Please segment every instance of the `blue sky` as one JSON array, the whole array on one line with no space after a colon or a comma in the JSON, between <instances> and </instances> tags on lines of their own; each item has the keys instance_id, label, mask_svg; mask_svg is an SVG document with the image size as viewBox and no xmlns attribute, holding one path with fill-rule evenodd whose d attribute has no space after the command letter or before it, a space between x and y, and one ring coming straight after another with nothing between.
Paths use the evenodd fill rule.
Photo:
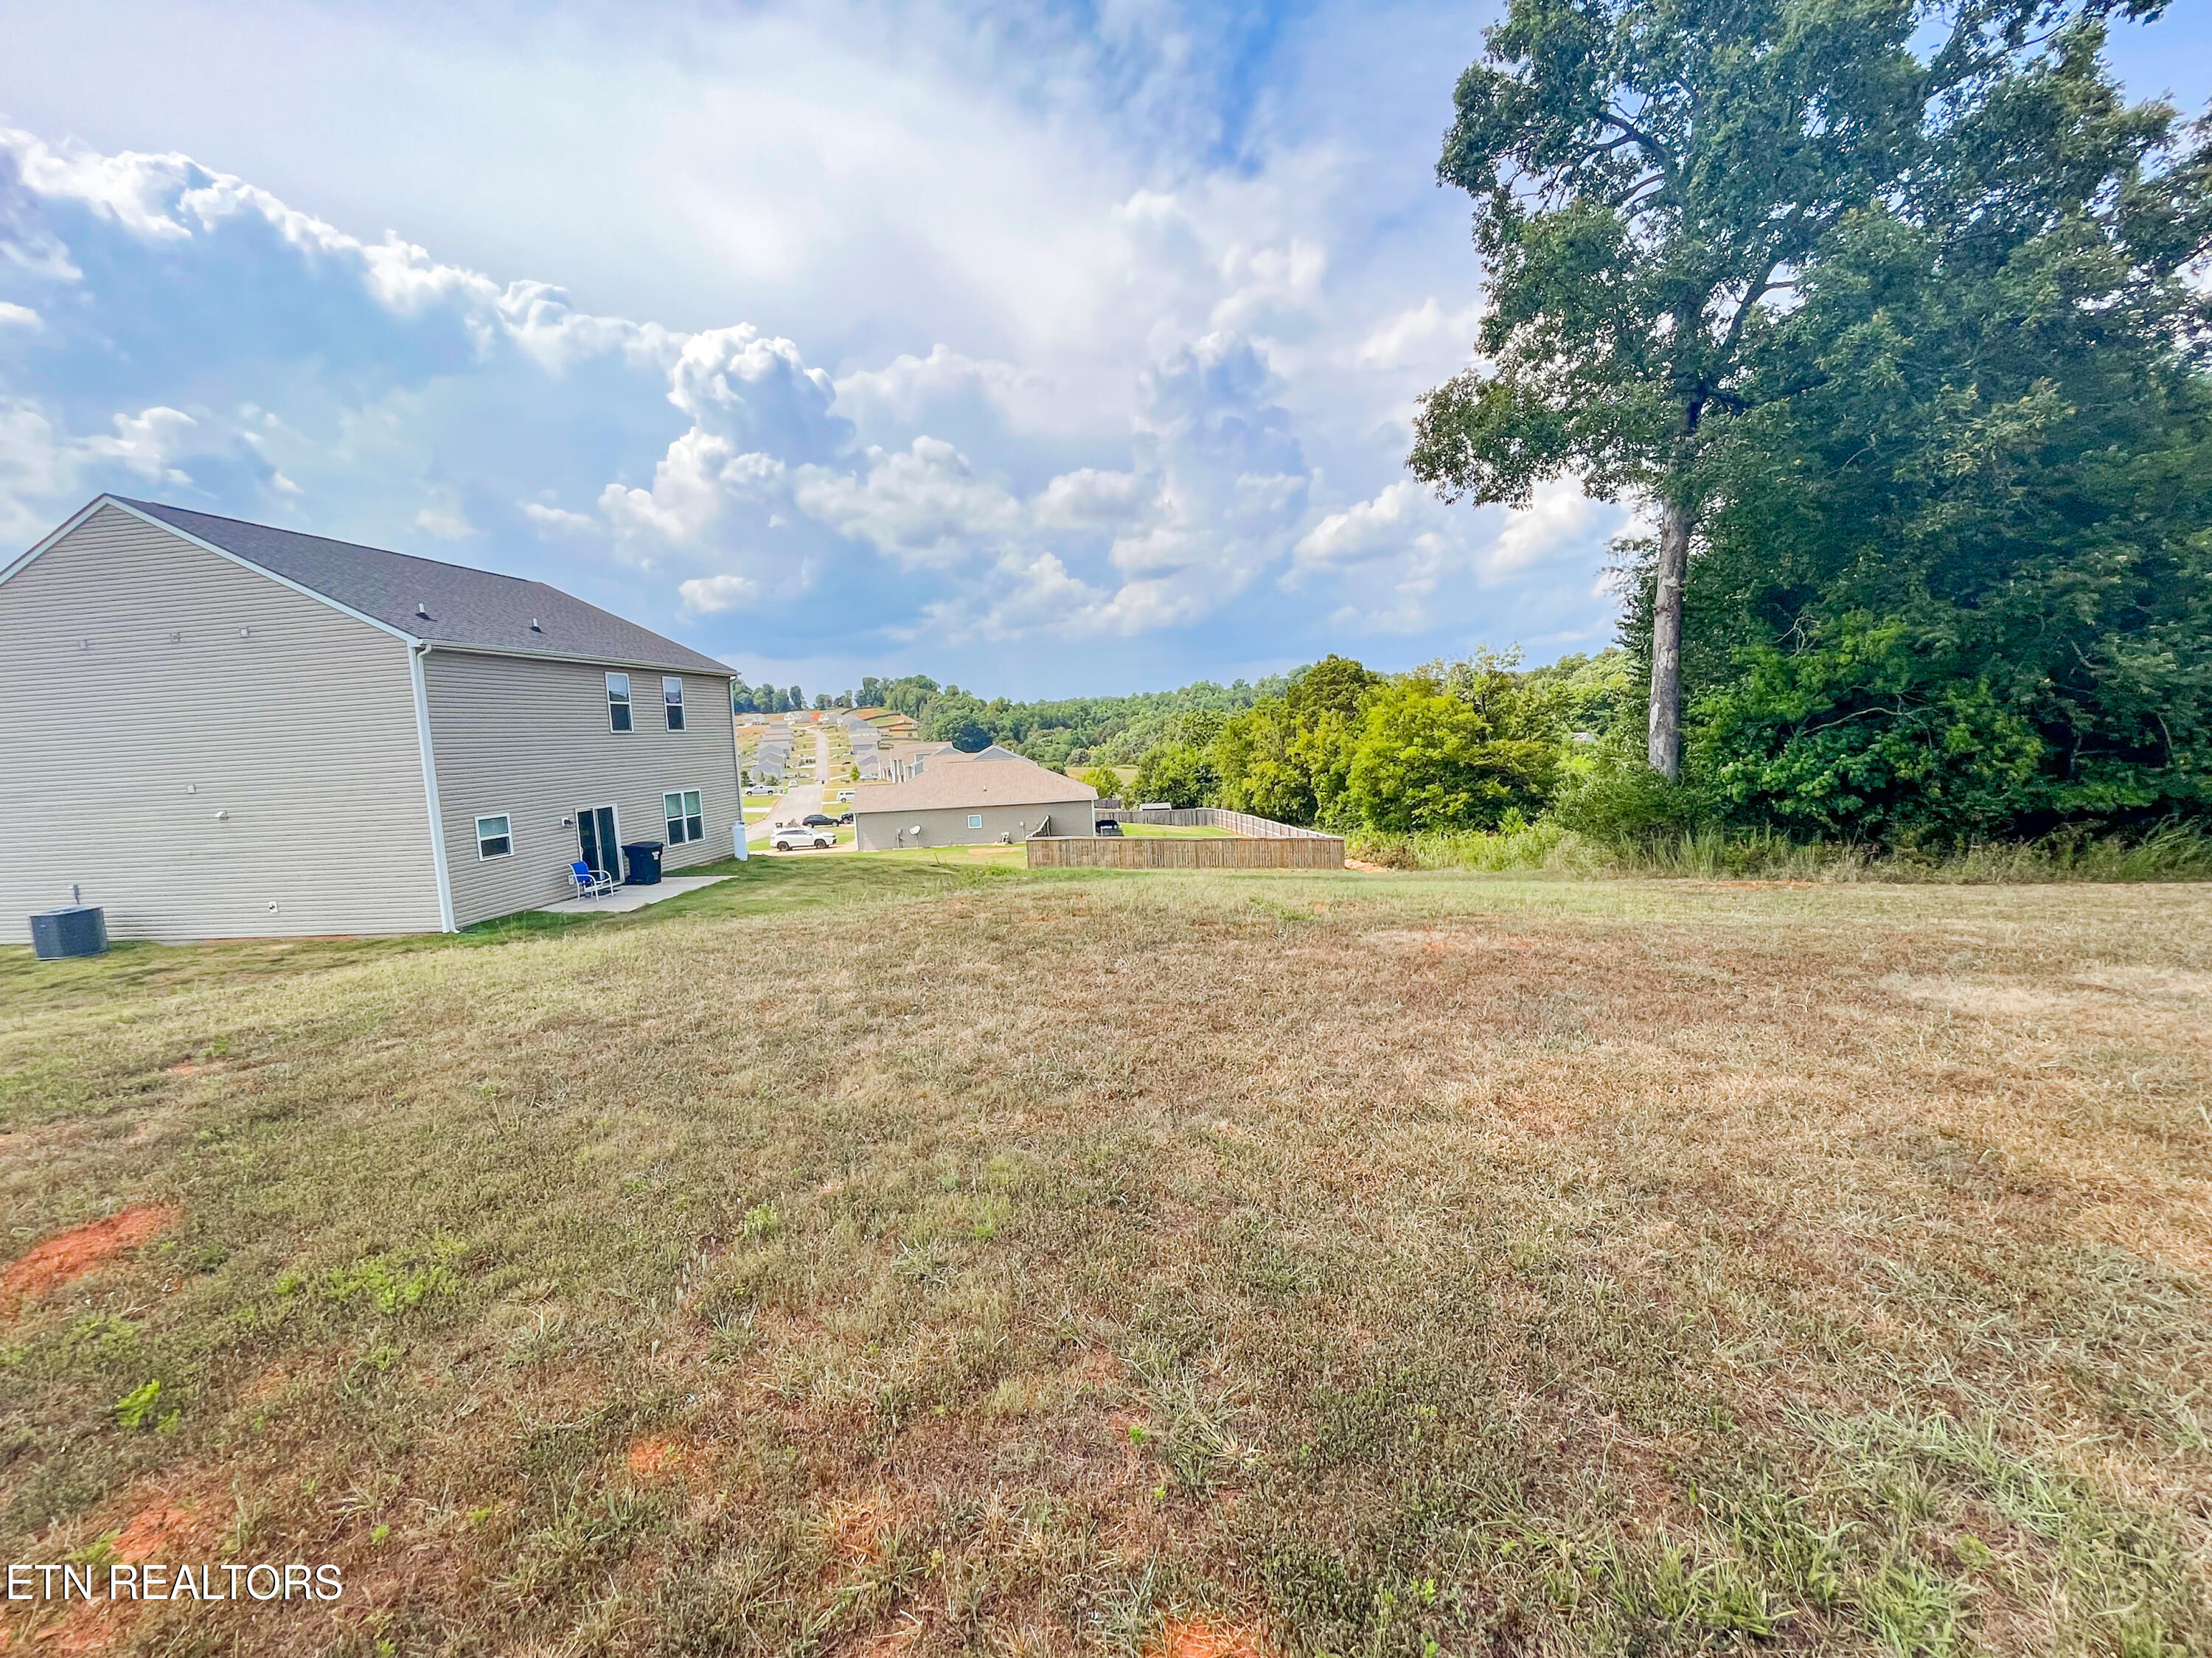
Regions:
<instances>
[{"instance_id":1,"label":"blue sky","mask_svg":"<svg viewBox=\"0 0 2212 1658\"><path fill-rule=\"evenodd\" d=\"M0 545L27 545L96 491L112 489L550 580L730 659L753 680L838 690L866 673L922 671L987 691L1037 696L1257 675L1339 650L1385 668L1517 642L1537 661L1610 638L1604 550L1625 515L1561 483L1521 513L1442 507L1401 472L1413 397L1464 362L1481 298L1463 205L1431 173L1453 84L1494 7L1006 4L497 5L0 4ZM2212 5L2118 35L2113 56L2132 90L2212 99Z\"/></svg>"}]
</instances>

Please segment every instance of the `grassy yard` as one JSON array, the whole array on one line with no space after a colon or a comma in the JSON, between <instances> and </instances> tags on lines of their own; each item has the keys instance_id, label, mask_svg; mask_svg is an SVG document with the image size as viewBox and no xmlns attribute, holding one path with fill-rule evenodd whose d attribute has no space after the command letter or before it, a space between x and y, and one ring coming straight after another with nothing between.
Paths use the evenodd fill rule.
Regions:
<instances>
[{"instance_id":1,"label":"grassy yard","mask_svg":"<svg viewBox=\"0 0 2212 1658\"><path fill-rule=\"evenodd\" d=\"M1178 827L1170 825L1128 823L1124 821L1121 827L1123 835L1130 837L1186 839L1197 838L1234 838L1233 831L1210 826Z\"/></svg>"},{"instance_id":2,"label":"grassy yard","mask_svg":"<svg viewBox=\"0 0 2212 1658\"><path fill-rule=\"evenodd\" d=\"M286 1654L1313 1652L2186 1654L2212 1647L2212 888L1570 882L1448 875L1024 873L989 850L750 862L724 884L633 915L508 923L453 939L125 949L87 963L0 958L0 1546L8 1559L330 1560L345 1574L337 1604L0 1611L7 1651Z\"/></svg>"}]
</instances>

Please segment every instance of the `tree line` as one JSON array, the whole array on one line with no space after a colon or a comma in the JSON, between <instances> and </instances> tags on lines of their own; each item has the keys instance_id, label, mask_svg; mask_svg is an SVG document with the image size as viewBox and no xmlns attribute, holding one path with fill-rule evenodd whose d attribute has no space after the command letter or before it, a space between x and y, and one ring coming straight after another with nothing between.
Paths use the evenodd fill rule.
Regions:
<instances>
[{"instance_id":1,"label":"tree line","mask_svg":"<svg viewBox=\"0 0 2212 1658\"><path fill-rule=\"evenodd\" d=\"M1301 825L1401 835L1518 827L1556 808L1567 793L1608 785L1617 771L1621 732L1638 711L1629 656L1617 648L1595 656L1570 656L1543 668L1521 671L1514 656L1487 653L1389 676L1335 655L1293 674L1282 691L1233 714L1197 709L1178 714L1139 762L1127 794L1180 806L1216 805ZM1120 780L1091 774L1102 788Z\"/></svg>"},{"instance_id":2,"label":"tree line","mask_svg":"<svg viewBox=\"0 0 2212 1658\"><path fill-rule=\"evenodd\" d=\"M1632 670L1646 689L1641 745L1649 778L1617 780L1622 821L1718 820L1869 842L1948 842L2203 817L2212 773L2212 313L2202 278L2212 245L2212 125L2123 97L2104 60L2106 18L2155 16L2155 0L1516 0L1460 84L1437 175L1469 193L1491 296L1474 366L1424 399L1409 465L1448 498L1519 504L1551 477L1647 507L1656 533L1622 547ZM1489 699L1477 673L1457 695L1473 709Z\"/></svg>"},{"instance_id":3,"label":"tree line","mask_svg":"<svg viewBox=\"0 0 2212 1658\"><path fill-rule=\"evenodd\" d=\"M922 737L973 751L997 743L1055 769L1133 765L1162 738L1176 716L1197 711L1230 713L1279 693L1290 683L1283 677L1223 685L1202 680L1170 691L1028 701L988 698L921 674L896 678L864 677L858 693L860 706L885 708L913 717Z\"/></svg>"}]
</instances>

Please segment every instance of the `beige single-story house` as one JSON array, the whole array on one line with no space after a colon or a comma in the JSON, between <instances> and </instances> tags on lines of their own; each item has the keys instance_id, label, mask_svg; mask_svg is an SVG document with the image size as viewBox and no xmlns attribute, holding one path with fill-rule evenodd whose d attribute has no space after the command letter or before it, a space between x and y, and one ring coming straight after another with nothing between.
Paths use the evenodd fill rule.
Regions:
<instances>
[{"instance_id":1,"label":"beige single-story house","mask_svg":"<svg viewBox=\"0 0 2212 1658\"><path fill-rule=\"evenodd\" d=\"M740 809L728 665L544 584L148 501L101 495L0 573L0 693L20 714L0 738L0 808L13 827L11 854L0 861L0 941L27 941L29 914L70 902L74 884L118 939L446 932L572 896L571 861L623 878L624 843L659 841L672 871L730 855Z\"/></svg>"},{"instance_id":2,"label":"beige single-story house","mask_svg":"<svg viewBox=\"0 0 2212 1658\"><path fill-rule=\"evenodd\" d=\"M994 754L969 756L952 751L931 755L927 768L903 781L859 785L854 806L856 847L860 851L932 846L1018 842L1039 835L1086 837L1096 834L1095 788L1000 749Z\"/></svg>"}]
</instances>

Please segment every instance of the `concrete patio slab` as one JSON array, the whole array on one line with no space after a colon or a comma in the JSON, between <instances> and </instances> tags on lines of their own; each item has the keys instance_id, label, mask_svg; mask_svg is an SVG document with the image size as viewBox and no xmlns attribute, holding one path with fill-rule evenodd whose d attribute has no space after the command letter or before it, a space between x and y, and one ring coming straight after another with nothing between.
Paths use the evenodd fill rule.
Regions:
<instances>
[{"instance_id":1,"label":"concrete patio slab","mask_svg":"<svg viewBox=\"0 0 2212 1658\"><path fill-rule=\"evenodd\" d=\"M687 877L665 875L660 882L653 885L622 886L603 897L571 899L540 908L540 913L563 914L610 914L629 912L727 880L729 876Z\"/></svg>"}]
</instances>

